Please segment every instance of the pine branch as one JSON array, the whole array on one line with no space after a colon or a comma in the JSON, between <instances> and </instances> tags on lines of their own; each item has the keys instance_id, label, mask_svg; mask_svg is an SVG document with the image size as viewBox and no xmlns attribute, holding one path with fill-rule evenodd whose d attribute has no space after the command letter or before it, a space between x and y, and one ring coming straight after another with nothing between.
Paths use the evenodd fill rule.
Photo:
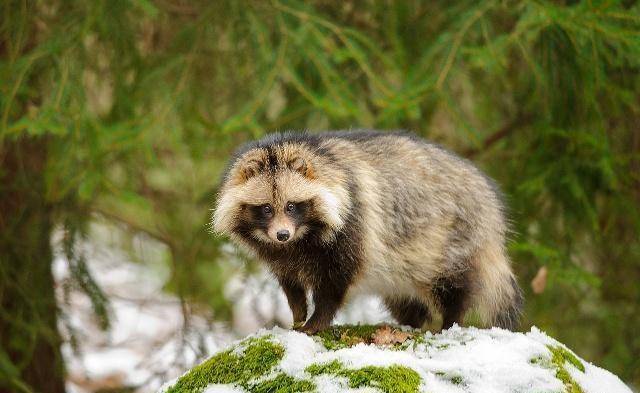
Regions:
<instances>
[{"instance_id":1,"label":"pine branch","mask_svg":"<svg viewBox=\"0 0 640 393\"><path fill-rule=\"evenodd\" d=\"M468 149L461 154L465 157L471 158L481 153L486 151L499 141L508 136L518 128L523 126L531 121L532 116L523 114L519 114L511 121L506 124L497 131L485 139L481 147L473 147Z\"/></svg>"}]
</instances>

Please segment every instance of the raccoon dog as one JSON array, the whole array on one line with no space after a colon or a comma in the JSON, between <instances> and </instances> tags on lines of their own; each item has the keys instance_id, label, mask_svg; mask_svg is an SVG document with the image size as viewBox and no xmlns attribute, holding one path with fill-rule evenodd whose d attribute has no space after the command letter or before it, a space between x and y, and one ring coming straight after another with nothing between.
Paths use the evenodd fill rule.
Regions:
<instances>
[{"instance_id":1,"label":"raccoon dog","mask_svg":"<svg viewBox=\"0 0 640 393\"><path fill-rule=\"evenodd\" d=\"M357 293L379 294L399 324L420 327L431 318L431 312L441 312L444 329L462 321L467 310L477 309L486 324L513 329L517 324L522 297L505 251L505 219L495 185L469 162L410 134L359 131L316 134L297 133L273 134L242 147L232 159L223 181L213 216L213 228L247 249L266 264L284 290L293 314L294 326L309 334L328 327L345 298ZM311 292L315 310L307 320L306 292Z\"/></svg>"}]
</instances>

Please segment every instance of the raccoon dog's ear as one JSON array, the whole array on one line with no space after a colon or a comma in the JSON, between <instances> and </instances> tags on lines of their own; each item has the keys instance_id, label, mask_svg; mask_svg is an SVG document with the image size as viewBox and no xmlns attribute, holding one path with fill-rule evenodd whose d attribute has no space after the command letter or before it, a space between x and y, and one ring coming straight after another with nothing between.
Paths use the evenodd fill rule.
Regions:
<instances>
[{"instance_id":1,"label":"raccoon dog's ear","mask_svg":"<svg viewBox=\"0 0 640 393\"><path fill-rule=\"evenodd\" d=\"M301 157L296 157L288 162L288 167L292 170L297 172L308 178L314 178L313 169L311 165L308 161Z\"/></svg>"},{"instance_id":2,"label":"raccoon dog's ear","mask_svg":"<svg viewBox=\"0 0 640 393\"><path fill-rule=\"evenodd\" d=\"M236 173L235 180L239 183L243 183L255 176L262 170L263 164L262 162L258 160L253 159L242 163L238 169Z\"/></svg>"}]
</instances>

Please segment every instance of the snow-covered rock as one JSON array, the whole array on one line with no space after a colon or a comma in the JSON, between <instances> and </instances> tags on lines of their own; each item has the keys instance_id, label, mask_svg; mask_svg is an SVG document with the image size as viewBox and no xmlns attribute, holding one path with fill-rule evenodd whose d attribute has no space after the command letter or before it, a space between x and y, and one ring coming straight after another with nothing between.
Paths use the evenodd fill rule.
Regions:
<instances>
[{"instance_id":1,"label":"snow-covered rock","mask_svg":"<svg viewBox=\"0 0 640 393\"><path fill-rule=\"evenodd\" d=\"M346 325L333 327L314 336L277 328L258 332L222 351L163 387L162 393L204 392L256 392L260 393L317 392L427 392L434 393L473 392L511 392L628 393L632 392L616 376L581 359L563 345L534 327L527 333L515 333L496 328L490 329L462 328L457 326L438 334L424 333L391 326Z\"/></svg>"}]
</instances>

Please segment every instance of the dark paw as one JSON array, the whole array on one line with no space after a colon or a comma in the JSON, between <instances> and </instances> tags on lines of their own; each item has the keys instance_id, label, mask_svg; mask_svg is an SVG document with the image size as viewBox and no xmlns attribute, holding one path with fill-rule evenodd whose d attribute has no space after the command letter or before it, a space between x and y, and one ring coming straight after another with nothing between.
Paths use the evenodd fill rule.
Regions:
<instances>
[{"instance_id":1,"label":"dark paw","mask_svg":"<svg viewBox=\"0 0 640 393\"><path fill-rule=\"evenodd\" d=\"M299 331L308 335L312 335L316 334L319 330L320 329L310 326L302 326L299 330Z\"/></svg>"},{"instance_id":2,"label":"dark paw","mask_svg":"<svg viewBox=\"0 0 640 393\"><path fill-rule=\"evenodd\" d=\"M294 325L299 324L304 324L307 318L307 316L306 312L293 312L293 315Z\"/></svg>"},{"instance_id":3,"label":"dark paw","mask_svg":"<svg viewBox=\"0 0 640 393\"><path fill-rule=\"evenodd\" d=\"M301 323L300 324L294 323L293 329L299 332L304 333L308 335L312 335L316 333L318 329L314 329L307 326Z\"/></svg>"}]
</instances>

